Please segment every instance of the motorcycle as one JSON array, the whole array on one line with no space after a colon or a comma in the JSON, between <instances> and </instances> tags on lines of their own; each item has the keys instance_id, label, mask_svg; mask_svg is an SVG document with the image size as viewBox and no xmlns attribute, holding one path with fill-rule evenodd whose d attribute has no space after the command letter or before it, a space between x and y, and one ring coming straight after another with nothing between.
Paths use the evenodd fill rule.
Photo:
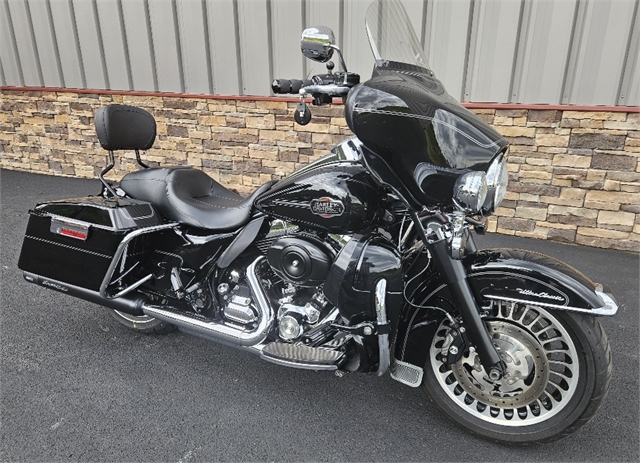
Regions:
<instances>
[{"instance_id":1,"label":"motorcycle","mask_svg":"<svg viewBox=\"0 0 640 463\"><path fill-rule=\"evenodd\" d=\"M109 154L109 165L99 176L103 186L99 196L45 202L31 210L19 263L26 281L107 307L117 321L137 332L162 334L176 329L258 355L263 359L285 367L332 371L339 376L355 372L386 374L409 387L421 387L449 417L472 432L492 440L516 444L548 442L566 436L590 420L605 399L611 377L611 349L597 317L614 315L619 308L613 293L560 261L537 253L511 249L477 249L472 232L484 234L486 219L500 204L506 193L508 144L505 139L448 94L429 66L401 3L377 0L366 11L366 28L375 60L372 78L361 84L359 75L349 72L330 28L309 28L302 33L301 50L309 59L326 64L328 72L306 81L281 79L273 81L273 92L301 95L294 117L302 125L313 117L304 97L311 96L315 105L330 104L334 98L343 98L346 122L354 135L341 142L327 155L279 181L266 183L244 199L194 167L147 167L139 154L154 145L156 122L144 109L121 105L104 106L95 113L95 125L100 144ZM103 177L114 165L114 151L133 150L142 169L125 175L116 186ZM338 53L342 70L334 72L333 53Z\"/></svg>"}]
</instances>

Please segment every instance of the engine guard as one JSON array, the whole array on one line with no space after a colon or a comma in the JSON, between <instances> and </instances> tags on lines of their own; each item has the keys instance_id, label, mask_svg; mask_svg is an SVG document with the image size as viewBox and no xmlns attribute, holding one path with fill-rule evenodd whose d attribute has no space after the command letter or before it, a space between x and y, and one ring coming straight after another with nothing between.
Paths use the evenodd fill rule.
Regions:
<instances>
[{"instance_id":1,"label":"engine guard","mask_svg":"<svg viewBox=\"0 0 640 463\"><path fill-rule=\"evenodd\" d=\"M510 249L492 249L481 251L466 257L464 261L468 274L468 279L478 301L482 304L492 300L531 304L552 309L586 313L596 316L613 316L618 310L618 304L611 290L595 283L577 270L562 262L545 255L529 251Z\"/></svg>"}]
</instances>

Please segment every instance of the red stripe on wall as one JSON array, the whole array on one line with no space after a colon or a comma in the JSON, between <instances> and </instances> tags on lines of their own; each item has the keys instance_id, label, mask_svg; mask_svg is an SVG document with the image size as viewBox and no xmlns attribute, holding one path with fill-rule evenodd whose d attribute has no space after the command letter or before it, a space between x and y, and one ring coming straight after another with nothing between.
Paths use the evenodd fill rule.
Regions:
<instances>
[{"instance_id":1,"label":"red stripe on wall","mask_svg":"<svg viewBox=\"0 0 640 463\"><path fill-rule=\"evenodd\" d=\"M292 102L298 102L300 98L290 97L268 96L270 97L244 95L240 96L232 95L214 95L159 92L107 90L62 88L48 87L30 87L0 86L0 91L27 92L46 92L86 94L161 97L180 98L194 98L214 100L257 101ZM462 102L463 106L469 109L523 110L549 110L572 111L605 112L640 112L640 107L636 106L590 106L568 105L534 104L494 103L480 103ZM341 99L334 99L334 104L342 104Z\"/></svg>"}]
</instances>

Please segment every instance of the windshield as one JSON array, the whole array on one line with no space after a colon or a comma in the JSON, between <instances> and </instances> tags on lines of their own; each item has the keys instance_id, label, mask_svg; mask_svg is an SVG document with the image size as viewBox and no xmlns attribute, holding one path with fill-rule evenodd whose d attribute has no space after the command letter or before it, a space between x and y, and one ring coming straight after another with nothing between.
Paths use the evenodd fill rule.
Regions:
<instances>
[{"instance_id":1,"label":"windshield","mask_svg":"<svg viewBox=\"0 0 640 463\"><path fill-rule=\"evenodd\" d=\"M426 69L430 69L422 48L404 8L398 0L377 0L368 7L366 15L366 27L369 40L375 59L405 63L421 67Z\"/></svg>"}]
</instances>

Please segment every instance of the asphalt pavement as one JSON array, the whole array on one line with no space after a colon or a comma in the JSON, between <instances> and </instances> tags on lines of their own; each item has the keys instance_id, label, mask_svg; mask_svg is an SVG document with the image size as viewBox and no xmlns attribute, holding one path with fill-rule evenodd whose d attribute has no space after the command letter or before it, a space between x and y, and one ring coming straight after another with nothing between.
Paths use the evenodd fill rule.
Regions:
<instances>
[{"instance_id":1,"label":"asphalt pavement","mask_svg":"<svg viewBox=\"0 0 640 463\"><path fill-rule=\"evenodd\" d=\"M514 247L539 251L567 262L595 280L611 285L623 306L615 318L600 319L611 342L614 362L613 382L604 405L590 423L562 441L528 448L514 448L488 442L457 427L426 399L421 390L409 388L386 376L352 374L339 378L330 373L295 370L267 363L253 355L176 332L163 336L138 335L117 324L103 308L25 282L17 263L30 207L41 201L97 194L99 181L53 177L2 170L0 174L0 414L0 461L147 461L178 462L217 461L518 461L639 461L639 285L640 258L635 254L489 234L479 240L480 247Z\"/></svg>"}]
</instances>

